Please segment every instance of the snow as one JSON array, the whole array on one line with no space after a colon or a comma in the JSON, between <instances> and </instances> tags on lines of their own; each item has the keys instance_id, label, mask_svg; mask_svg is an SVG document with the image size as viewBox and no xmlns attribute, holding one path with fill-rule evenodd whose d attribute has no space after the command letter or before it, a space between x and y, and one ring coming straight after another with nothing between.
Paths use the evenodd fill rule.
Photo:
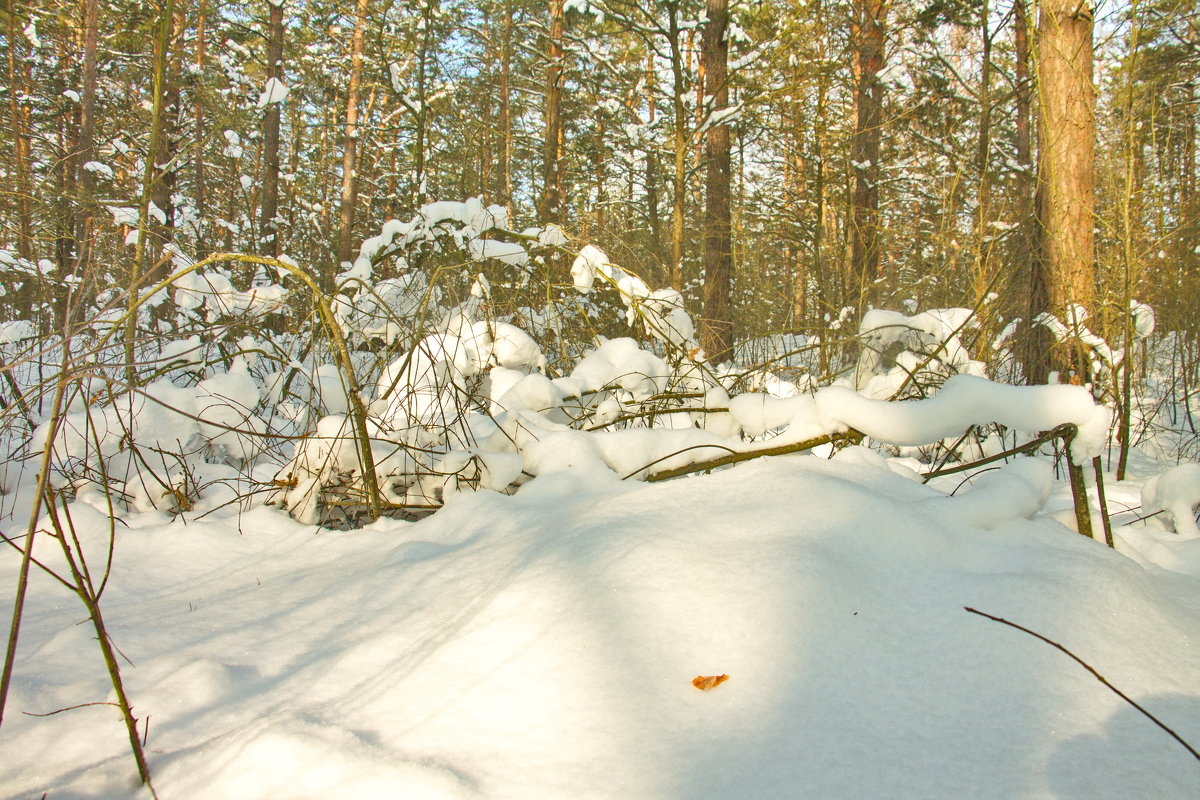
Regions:
<instances>
[{"instance_id":1,"label":"snow","mask_svg":"<svg viewBox=\"0 0 1200 800\"><path fill-rule=\"evenodd\" d=\"M166 212L160 208L152 201L148 201L147 208L147 217L154 219L160 225L166 225L167 221Z\"/></svg>"},{"instance_id":2,"label":"snow","mask_svg":"<svg viewBox=\"0 0 1200 800\"><path fill-rule=\"evenodd\" d=\"M787 429L778 442L800 441L853 427L878 441L901 445L923 445L960 434L970 426L998 422L1017 431L1037 432L1070 422L1080 428L1071 448L1077 463L1087 463L1105 447L1112 413L1096 403L1084 387L1065 385L1033 386L1020 387L1000 384L970 375L956 375L948 378L940 391L928 399L899 402L872 399L844 386L827 386L812 394L780 399L752 393L741 394L730 402L730 410L744 430L752 436L786 425Z\"/></svg>"},{"instance_id":3,"label":"snow","mask_svg":"<svg viewBox=\"0 0 1200 800\"><path fill-rule=\"evenodd\" d=\"M36 327L32 322L20 320L22 321L12 321L0 322L0 345L6 345L34 339L38 335Z\"/></svg>"},{"instance_id":4,"label":"snow","mask_svg":"<svg viewBox=\"0 0 1200 800\"><path fill-rule=\"evenodd\" d=\"M580 360L570 377L578 382L582 391L593 392L610 385L616 385L628 391L637 399L644 399L663 391L670 371L663 360L651 352L641 349L635 339L624 337L603 342L600 346Z\"/></svg>"},{"instance_id":5,"label":"snow","mask_svg":"<svg viewBox=\"0 0 1200 800\"><path fill-rule=\"evenodd\" d=\"M114 219L114 224L120 225L135 226L139 225L139 216L138 211L135 207L107 206Z\"/></svg>"},{"instance_id":6,"label":"snow","mask_svg":"<svg viewBox=\"0 0 1200 800\"><path fill-rule=\"evenodd\" d=\"M223 135L227 143L224 149L224 154L235 159L240 159L244 152L241 143L240 135L235 131L227 129L223 131Z\"/></svg>"},{"instance_id":7,"label":"snow","mask_svg":"<svg viewBox=\"0 0 1200 800\"><path fill-rule=\"evenodd\" d=\"M188 272L173 280L175 304L182 309L197 311L203 310L207 319L213 321L223 315L243 316L260 314L276 310L282 305L287 295L287 290L278 285L257 286L245 291L235 289L229 277L216 270L209 270L202 272Z\"/></svg>"},{"instance_id":8,"label":"snow","mask_svg":"<svg viewBox=\"0 0 1200 800\"><path fill-rule=\"evenodd\" d=\"M93 161L88 161L83 165L83 169L94 174L110 179L114 178L114 173L111 167L101 162Z\"/></svg>"},{"instance_id":9,"label":"snow","mask_svg":"<svg viewBox=\"0 0 1200 800\"><path fill-rule=\"evenodd\" d=\"M442 512L417 524L385 520L355 534L320 533L265 508L171 522L159 514L136 515L117 531L116 565L103 602L112 637L134 664L123 672L138 716L149 721L149 761L160 797L210 800L283 797L528 798L1195 797L1200 776L1190 755L1063 654L1022 633L964 612L965 605L1003 616L1061 642L1193 743L1200 737L1200 663L1189 650L1200 606L1195 579L1136 563L1043 517L978 526L962 506L985 485L953 499L894 472L875 454L858 448L830 461L795 456L748 464L721 473L655 485L597 479L592 470L548 472L512 498L489 492L458 496ZM82 708L50 717L28 717L110 695L101 664L74 600L40 573L31 590L8 715L1 730L0 795L140 798L120 721L109 707ZM102 558L108 528L106 514L77 501L72 516L94 558ZM694 677L729 675L710 692L696 691ZM50 559L54 542L43 536L37 555ZM16 558L0 562L11 582Z\"/></svg>"},{"instance_id":10,"label":"snow","mask_svg":"<svg viewBox=\"0 0 1200 800\"><path fill-rule=\"evenodd\" d=\"M28 412L9 402L0 441L10 456L0 475L0 524L20 546L44 450L57 514L79 538L49 536L54 520L35 520L37 562L63 572L63 544L106 575L102 604L162 798L333 798L1197 797L1200 777L1186 751L1053 646L964 609L1001 615L1064 644L1194 743L1200 738L1200 664L1192 650L1200 604L1200 464L1168 467L1135 450L1129 480L1107 482L1116 549L1075 534L1072 497L1048 448L963 474L922 475L942 463L967 461L1068 422L1079 427L1070 455L1082 465L1110 446L1111 412L1081 385L1011 386L992 382L958 337L976 319L973 309L873 310L862 318L859 370L820 387L811 374L816 339L782 333L742 344L727 364L707 362L679 291L652 288L591 244L580 248L569 286L544 306L501 316L506 291L566 235L559 227L510 232L505 209L474 199L426 204L408 221L390 220L343 267L331 305L352 352L346 361L312 340L312 328L273 335L253 316L279 309L286 295L262 268L243 292L219 263L197 270L181 248L165 250L179 276L149 301L176 326L140 343L138 388L104 381L105 357L86 350L53 443L44 412L57 358L29 352L32 326L0 324L7 375L30 386ZM0 733L0 797L142 798L93 635L72 593L38 570L30 588L11 697ZM631 336L565 334L557 302L590 329L606 307L585 296L597 279L622 305ZM867 435L861 446L822 447L700 472L699 461L825 438L853 427ZM388 516L363 524L368 454ZM457 264L445 290L415 263L437 254ZM20 558L15 548L0 549L0 583L15 583ZM37 268L2 250L0 261L19 271ZM689 465L697 474L667 481L665 471ZM967 427L980 426L979 440L957 449Z\"/></svg>"},{"instance_id":11,"label":"snow","mask_svg":"<svg viewBox=\"0 0 1200 800\"><path fill-rule=\"evenodd\" d=\"M738 120L744 108L744 104L738 103L735 105L713 110L707 115L697 131L697 135L702 134L712 128L720 126L726 126ZM705 99L711 102L711 98Z\"/></svg>"},{"instance_id":12,"label":"snow","mask_svg":"<svg viewBox=\"0 0 1200 800\"><path fill-rule=\"evenodd\" d=\"M581 292L587 292L591 290L594 284L597 272L601 267L609 262L608 256L601 250L593 245L589 244L582 248L573 263L570 272L576 289Z\"/></svg>"},{"instance_id":13,"label":"snow","mask_svg":"<svg viewBox=\"0 0 1200 800\"><path fill-rule=\"evenodd\" d=\"M270 105L281 103L285 100L291 90L283 81L273 76L268 78L264 88L256 104L256 108L264 108Z\"/></svg>"},{"instance_id":14,"label":"snow","mask_svg":"<svg viewBox=\"0 0 1200 800\"><path fill-rule=\"evenodd\" d=\"M553 224L549 224L545 228L537 229L536 235L540 244L551 246L562 246L567 244L568 238L564 230L560 226Z\"/></svg>"},{"instance_id":15,"label":"snow","mask_svg":"<svg viewBox=\"0 0 1200 800\"><path fill-rule=\"evenodd\" d=\"M1142 339L1148 338L1154 332L1156 325L1156 316L1152 306L1134 299L1130 299L1130 313L1132 317L1137 338Z\"/></svg>"},{"instance_id":16,"label":"snow","mask_svg":"<svg viewBox=\"0 0 1200 800\"><path fill-rule=\"evenodd\" d=\"M1177 533L1192 539L1200 539L1200 527L1196 525L1194 508L1200 501L1200 464L1186 463L1171 468L1147 481L1142 488L1142 509L1144 514L1163 512L1170 518Z\"/></svg>"},{"instance_id":17,"label":"snow","mask_svg":"<svg viewBox=\"0 0 1200 800\"><path fill-rule=\"evenodd\" d=\"M511 243L492 240L472 239L469 243L469 249L474 258L479 260L488 259L495 259L509 265L520 266L527 264L529 257L524 247L518 243Z\"/></svg>"}]
</instances>

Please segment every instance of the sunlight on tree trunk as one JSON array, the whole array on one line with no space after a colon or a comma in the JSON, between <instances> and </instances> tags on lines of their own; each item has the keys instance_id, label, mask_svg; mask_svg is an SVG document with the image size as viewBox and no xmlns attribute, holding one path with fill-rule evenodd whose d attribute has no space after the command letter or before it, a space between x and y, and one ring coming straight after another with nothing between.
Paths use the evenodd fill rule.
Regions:
<instances>
[{"instance_id":1,"label":"sunlight on tree trunk","mask_svg":"<svg viewBox=\"0 0 1200 800\"><path fill-rule=\"evenodd\" d=\"M733 265L730 211L730 175L731 165L729 125L725 121L713 122L716 116L726 112L729 100L727 77L728 42L726 38L729 24L727 0L708 0L707 15L703 38L703 58L705 78L705 94L708 100L705 154L707 164L704 237L704 300L702 328L702 345L712 359L730 358L733 344L733 323L730 297Z\"/></svg>"},{"instance_id":2,"label":"sunlight on tree trunk","mask_svg":"<svg viewBox=\"0 0 1200 800\"><path fill-rule=\"evenodd\" d=\"M1041 266L1049 311L1071 326L1066 317L1069 308L1076 305L1090 312L1095 307L1095 179L1094 175L1095 113L1092 41L1093 20L1091 6L1079 0L1049 0L1042 5L1038 31L1039 171L1039 217L1041 233ZM1054 349L1052 366L1060 371L1070 371L1082 382L1090 381L1090 370L1077 341L1059 343Z\"/></svg>"}]
</instances>

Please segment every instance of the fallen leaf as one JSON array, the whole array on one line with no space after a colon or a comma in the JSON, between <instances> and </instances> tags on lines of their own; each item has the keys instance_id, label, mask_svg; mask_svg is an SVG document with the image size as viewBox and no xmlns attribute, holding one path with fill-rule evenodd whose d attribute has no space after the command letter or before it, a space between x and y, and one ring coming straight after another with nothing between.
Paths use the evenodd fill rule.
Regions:
<instances>
[{"instance_id":1,"label":"fallen leaf","mask_svg":"<svg viewBox=\"0 0 1200 800\"><path fill-rule=\"evenodd\" d=\"M697 676L692 682L693 686L702 691L709 691L730 678L727 674L714 676Z\"/></svg>"}]
</instances>

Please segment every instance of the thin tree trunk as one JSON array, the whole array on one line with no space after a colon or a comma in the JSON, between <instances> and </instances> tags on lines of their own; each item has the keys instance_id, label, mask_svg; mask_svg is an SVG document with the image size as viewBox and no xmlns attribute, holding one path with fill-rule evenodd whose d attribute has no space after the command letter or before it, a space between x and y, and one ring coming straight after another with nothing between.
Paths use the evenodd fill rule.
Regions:
<instances>
[{"instance_id":1,"label":"thin tree trunk","mask_svg":"<svg viewBox=\"0 0 1200 800\"><path fill-rule=\"evenodd\" d=\"M672 243L670 277L671 286L681 291L685 290L683 275L683 257L685 224L686 178L688 147L687 117L684 103L685 81L684 55L680 47L679 9L677 3L671 2L668 6L668 27L673 84L672 86L674 171L672 177Z\"/></svg>"},{"instance_id":2,"label":"thin tree trunk","mask_svg":"<svg viewBox=\"0 0 1200 800\"><path fill-rule=\"evenodd\" d=\"M799 103L792 102L789 109L791 117L789 127L792 133L790 148L784 163L784 187L789 218L783 221L786 231L785 261L791 280L791 297L790 324L792 328L800 328L807 315L807 280L804 249L801 245L803 212L808 203L807 188L805 180L806 165L802 149L805 143L804 114Z\"/></svg>"},{"instance_id":3,"label":"thin tree trunk","mask_svg":"<svg viewBox=\"0 0 1200 800\"><path fill-rule=\"evenodd\" d=\"M605 181L605 165L608 160L604 149L606 133L603 117L598 117L597 122L596 143L593 153L593 171L596 189L595 216L597 231L603 231L605 227L605 207L608 202Z\"/></svg>"},{"instance_id":4,"label":"thin tree trunk","mask_svg":"<svg viewBox=\"0 0 1200 800\"><path fill-rule=\"evenodd\" d=\"M97 83L98 0L84 0L82 9L83 59L81 87L80 118L77 157L79 168L79 201L76 207L75 237L78 244L78 256L73 273L80 279L90 275L91 268L94 215L95 175L86 165L95 160L95 118Z\"/></svg>"},{"instance_id":5,"label":"thin tree trunk","mask_svg":"<svg viewBox=\"0 0 1200 800\"><path fill-rule=\"evenodd\" d=\"M423 205L428 195L426 156L428 129L427 91L428 77L428 62L431 45L433 14L432 0L426 0L423 6L423 26L418 62L417 88L418 106L416 117L416 132L414 148L415 177L412 196L414 206L419 207Z\"/></svg>"},{"instance_id":6,"label":"thin tree trunk","mask_svg":"<svg viewBox=\"0 0 1200 800\"><path fill-rule=\"evenodd\" d=\"M991 55L993 39L989 24L990 0L983 0L980 12L980 30L983 43L980 88L979 134L977 145L976 164L978 180L975 246L975 293L977 302L982 301L990 285L990 260L993 238L989 233L992 187L990 165L992 100L991 95L992 62Z\"/></svg>"},{"instance_id":7,"label":"thin tree trunk","mask_svg":"<svg viewBox=\"0 0 1200 800\"><path fill-rule=\"evenodd\" d=\"M1049 306L1040 258L1037 212L1039 204L1033 166L1032 139L1032 80L1030 67L1032 55L1029 33L1029 8L1024 0L1014 0L1015 95L1016 111L1014 144L1019 170L1016 189L1017 199L1018 228L1014 261L1021 266L1024 288L1018 303L1028 322L1020 354L1027 383L1044 383L1049 370L1049 351L1052 340L1046 328L1033 322Z\"/></svg>"},{"instance_id":8,"label":"thin tree trunk","mask_svg":"<svg viewBox=\"0 0 1200 800\"><path fill-rule=\"evenodd\" d=\"M163 47L164 70L161 108L159 112L161 131L155 142L154 156L155 176L151 186L151 199L166 221L157 228L157 238L165 243L173 241L175 233L175 196L177 187L175 158L179 136L180 83L182 72L182 39L186 22L186 7L172 2L167 37L156 39L155 47ZM160 279L170 272L170 263L163 261L147 275L148 280Z\"/></svg>"},{"instance_id":9,"label":"thin tree trunk","mask_svg":"<svg viewBox=\"0 0 1200 800\"><path fill-rule=\"evenodd\" d=\"M1136 239L1141 218L1137 174L1138 152L1137 124L1134 118L1134 97L1136 89L1136 74L1140 28L1138 0L1133 0L1130 9L1129 51L1127 55L1124 118L1125 125L1124 184L1121 201L1122 223L1123 278L1122 283L1122 336L1124 357L1121 364L1118 440L1120 446L1116 476L1117 481L1125 480L1128 458L1132 445L1132 378L1135 343L1132 308L1134 276L1137 270L1137 254Z\"/></svg>"},{"instance_id":10,"label":"thin tree trunk","mask_svg":"<svg viewBox=\"0 0 1200 800\"><path fill-rule=\"evenodd\" d=\"M656 277L663 275L664 260L663 256L658 188L660 166L657 146L652 134L646 146L646 200L650 233L650 251L656 268ZM650 50L647 56L646 87L646 100L648 112L648 128L653 131L657 116L656 83L654 65L654 52Z\"/></svg>"},{"instance_id":11,"label":"thin tree trunk","mask_svg":"<svg viewBox=\"0 0 1200 800\"><path fill-rule=\"evenodd\" d=\"M887 0L858 0L859 28L857 55L858 79L856 90L857 119L852 148L854 180L851 233L851 266L857 289L856 303L861 313L874 298L876 281L880 274L879 186L881 175L880 159L883 88L879 76L884 64L884 25L888 8Z\"/></svg>"},{"instance_id":12,"label":"thin tree trunk","mask_svg":"<svg viewBox=\"0 0 1200 800\"><path fill-rule=\"evenodd\" d=\"M160 9L155 36L152 82L153 90L150 140L145 154L139 210L138 235L129 283L128 299L129 309L125 333L126 381L131 386L136 385L135 341L137 337L137 317L136 308L139 290L151 272L150 223L150 207L156 183L160 176L155 164L164 132L163 118L168 49L175 8L175 0L166 0Z\"/></svg>"},{"instance_id":13,"label":"thin tree trunk","mask_svg":"<svg viewBox=\"0 0 1200 800\"><path fill-rule=\"evenodd\" d=\"M815 175L813 191L815 206L813 245L813 269L816 279L818 315L831 307L830 292L830 277L825 258L825 243L828 237L826 187L826 160L828 129L827 109L829 82L828 71L823 69L818 72L817 101L813 129L815 156ZM823 0L814 0L813 7L819 38L817 44L818 57L821 64L826 63L827 53L826 37L819 35L825 31L825 9ZM830 352L826 341L828 337L820 336L819 365L822 375L827 371Z\"/></svg>"},{"instance_id":14,"label":"thin tree trunk","mask_svg":"<svg viewBox=\"0 0 1200 800\"><path fill-rule=\"evenodd\" d=\"M304 135L303 112L299 104L293 103L291 107L292 120L289 127L292 137L288 150L289 158L289 165L288 172L293 175L297 174L299 170L299 154L304 151L305 144ZM297 189L295 180L288 183L286 207L287 211L287 225L289 230L296 231L300 223L297 218L299 207L297 201ZM389 196L394 197L394 191Z\"/></svg>"},{"instance_id":15,"label":"thin tree trunk","mask_svg":"<svg viewBox=\"0 0 1200 800\"><path fill-rule=\"evenodd\" d=\"M198 260L206 257L210 251L203 227L208 218L207 178L205 160L205 144L206 138L202 76L204 75L206 63L206 38L207 0L199 0L197 11L196 36L195 73L192 77L194 134L196 143L193 160L194 179L193 194L197 217L197 240L194 246Z\"/></svg>"},{"instance_id":16,"label":"thin tree trunk","mask_svg":"<svg viewBox=\"0 0 1200 800\"><path fill-rule=\"evenodd\" d=\"M505 2L502 11L504 17L502 28L499 113L498 124L502 140L499 156L497 183L498 202L506 207L511 212L512 196L511 169L513 138L511 112L511 70L514 8L510 2Z\"/></svg>"},{"instance_id":17,"label":"thin tree trunk","mask_svg":"<svg viewBox=\"0 0 1200 800\"><path fill-rule=\"evenodd\" d=\"M54 196L55 215L53 219L53 228L55 232L55 260L58 273L64 275L72 273L75 265L76 247L74 226L76 198L77 155L79 120L79 109L77 104L71 104L56 116L59 159L53 170L56 182ZM74 88L74 61L76 52L65 34L57 38L58 54L58 64L51 82L53 97L61 96L68 88Z\"/></svg>"},{"instance_id":18,"label":"thin tree trunk","mask_svg":"<svg viewBox=\"0 0 1200 800\"><path fill-rule=\"evenodd\" d=\"M342 177L337 258L340 263L352 260L353 234L357 196L357 183L356 179L359 101L368 0L358 0L351 49L351 70L349 78L342 165Z\"/></svg>"},{"instance_id":19,"label":"thin tree trunk","mask_svg":"<svg viewBox=\"0 0 1200 800\"><path fill-rule=\"evenodd\" d=\"M174 0L165 0L159 11L153 51L154 59L152 71L152 101L150 138L145 157L139 213L139 234L135 251L135 262L131 282L131 287L136 287L151 271L150 224L150 206L162 191L157 188L162 179L157 164L163 148L161 142L164 137L168 50L175 6ZM136 292L131 292L130 301L134 301ZM128 369L134 368L131 358Z\"/></svg>"},{"instance_id":20,"label":"thin tree trunk","mask_svg":"<svg viewBox=\"0 0 1200 800\"><path fill-rule=\"evenodd\" d=\"M550 0L550 15L545 93L545 130L543 168L543 186L541 204L541 215L544 222L562 223L562 208L561 141L562 137L561 104L564 52L563 46L564 24L564 0Z\"/></svg>"},{"instance_id":21,"label":"thin tree trunk","mask_svg":"<svg viewBox=\"0 0 1200 800\"><path fill-rule=\"evenodd\" d=\"M272 102L266 106L264 121L263 161L264 165L261 213L261 250L264 255L277 258L282 251L278 221L278 205L280 162L279 153L282 103ZM282 0L269 3L269 15L267 47L267 82L283 80L283 41L284 33Z\"/></svg>"},{"instance_id":22,"label":"thin tree trunk","mask_svg":"<svg viewBox=\"0 0 1200 800\"><path fill-rule=\"evenodd\" d=\"M732 356L733 324L731 293L733 267L730 199L731 147L729 126L724 121L714 125L710 116L725 112L729 101L727 74L728 44L726 37L729 23L727 0L707 0L707 21L703 33L704 92L711 100L705 150L707 164L704 239L704 296L702 345L712 359Z\"/></svg>"},{"instance_id":23,"label":"thin tree trunk","mask_svg":"<svg viewBox=\"0 0 1200 800\"><path fill-rule=\"evenodd\" d=\"M28 60L24 57L26 45L20 31L17 0L7 0L6 9L8 19L7 36L8 41L7 66L9 91L8 95L13 147L13 163L16 180L17 252L20 257L30 261L34 260L30 125L30 111L22 99L29 89Z\"/></svg>"}]
</instances>

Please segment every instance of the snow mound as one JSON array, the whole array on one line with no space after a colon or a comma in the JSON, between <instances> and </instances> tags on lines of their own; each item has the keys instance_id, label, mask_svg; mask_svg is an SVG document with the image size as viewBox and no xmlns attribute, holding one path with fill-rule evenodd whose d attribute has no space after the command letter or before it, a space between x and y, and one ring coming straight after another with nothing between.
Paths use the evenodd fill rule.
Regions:
<instances>
[{"instance_id":1,"label":"snow mound","mask_svg":"<svg viewBox=\"0 0 1200 800\"><path fill-rule=\"evenodd\" d=\"M1194 509L1200 501L1200 463L1181 464L1153 477L1144 484L1142 491L1143 514L1151 514L1164 511L1172 521L1176 532L1189 538L1200 538L1200 528L1196 523Z\"/></svg>"},{"instance_id":2,"label":"snow mound","mask_svg":"<svg viewBox=\"0 0 1200 800\"><path fill-rule=\"evenodd\" d=\"M653 485L597 479L597 454L583 437L570 435L554 445L572 468L537 478L519 495L464 494L421 523L380 522L355 534L319 534L268 508L183 526L146 514L119 530L116 568L104 598L110 632L138 668L124 671L138 715L150 719L149 759L160 796L175 798L583 798L1200 797L1200 777L1191 756L1060 652L1020 632L967 613L964 605L1002 616L1064 643L1189 740L1200 741L1200 663L1189 650L1200 605L1195 579L1140 565L1043 517L1021 519L1029 505L992 526L1001 493L1016 489L1036 506L1048 474L1033 459L1021 462L954 498L893 472L879 455L857 447L831 460L788 457L750 463L717 474ZM89 635L59 588L41 574L32 586L10 708L0 735L0 796L138 797L123 731L109 708L87 708L44 719L24 715L104 697L109 690ZM72 516L97 560L105 553L104 514L77 503ZM730 676L708 693L692 687L696 676ZM16 559L0 562L0 578L12 579Z\"/></svg>"}]
</instances>

